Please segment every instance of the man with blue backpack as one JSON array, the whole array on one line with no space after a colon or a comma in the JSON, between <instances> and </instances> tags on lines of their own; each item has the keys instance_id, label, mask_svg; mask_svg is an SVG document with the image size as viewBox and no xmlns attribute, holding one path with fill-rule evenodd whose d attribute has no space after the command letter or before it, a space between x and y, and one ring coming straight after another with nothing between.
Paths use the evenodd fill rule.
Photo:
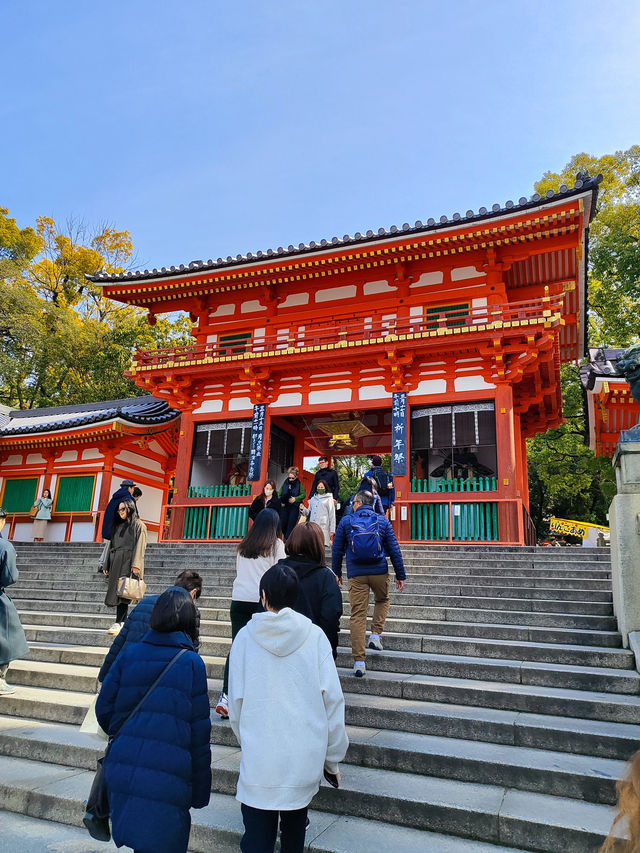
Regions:
<instances>
[{"instance_id":1,"label":"man with blue backpack","mask_svg":"<svg viewBox=\"0 0 640 853\"><path fill-rule=\"evenodd\" d=\"M367 480L371 482L380 498L385 515L388 517L390 508L392 507L395 501L395 490L393 476L382 467L382 457L379 455L372 455L371 460L372 468L365 473L363 482Z\"/></svg>"},{"instance_id":2,"label":"man with blue backpack","mask_svg":"<svg viewBox=\"0 0 640 853\"><path fill-rule=\"evenodd\" d=\"M389 578L387 555L391 559L396 577L396 588L400 593L404 588L406 574L401 552L391 524L386 517L376 513L373 508L374 498L371 492L361 491L354 497L352 513L341 520L335 534L332 550L332 569L342 587L342 560L346 553L347 576L349 581L350 628L355 677L363 677L366 673L365 656L367 611L370 591L374 593L374 612L368 648L383 651L381 637L389 607Z\"/></svg>"}]
</instances>

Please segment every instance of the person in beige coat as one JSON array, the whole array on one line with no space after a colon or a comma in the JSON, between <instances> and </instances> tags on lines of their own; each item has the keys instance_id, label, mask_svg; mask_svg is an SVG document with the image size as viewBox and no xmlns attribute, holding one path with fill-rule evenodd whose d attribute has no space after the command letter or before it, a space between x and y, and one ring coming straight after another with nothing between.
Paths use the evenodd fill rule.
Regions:
<instances>
[{"instance_id":1,"label":"person in beige coat","mask_svg":"<svg viewBox=\"0 0 640 853\"><path fill-rule=\"evenodd\" d=\"M129 600L118 597L117 586L119 578L131 575L142 579L144 572L144 560L147 538L147 528L136 514L135 505L132 500L123 499L119 502L115 516L107 563L103 571L108 578L108 585L104 604L116 608L116 618L108 633L117 635L127 617Z\"/></svg>"}]
</instances>

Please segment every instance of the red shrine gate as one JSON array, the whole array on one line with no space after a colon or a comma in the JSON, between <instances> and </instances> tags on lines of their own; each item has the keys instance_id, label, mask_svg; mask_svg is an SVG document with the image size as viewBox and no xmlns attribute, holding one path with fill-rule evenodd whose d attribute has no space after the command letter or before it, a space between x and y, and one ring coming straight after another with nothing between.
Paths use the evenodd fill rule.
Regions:
<instances>
[{"instance_id":1,"label":"red shrine gate","mask_svg":"<svg viewBox=\"0 0 640 853\"><path fill-rule=\"evenodd\" d=\"M169 534L170 539L237 538L245 532L247 507L268 477L282 482L287 467L311 455L392 453L396 490L395 528L401 541L531 543L534 537L528 513L526 438L562 422L559 365L584 353L586 231L595 208L599 180L579 175L574 188L473 214L397 228L224 259L117 276L95 275L108 297L147 309L150 323L161 312L188 310L195 325L193 346L137 353L130 372L139 386L182 412Z\"/></svg>"}]
</instances>

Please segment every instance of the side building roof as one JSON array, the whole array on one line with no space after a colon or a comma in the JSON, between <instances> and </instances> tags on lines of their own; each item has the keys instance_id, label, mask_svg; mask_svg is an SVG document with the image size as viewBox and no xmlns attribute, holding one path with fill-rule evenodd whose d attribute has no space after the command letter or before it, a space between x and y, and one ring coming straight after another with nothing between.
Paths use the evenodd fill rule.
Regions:
<instances>
[{"instance_id":1,"label":"side building roof","mask_svg":"<svg viewBox=\"0 0 640 853\"><path fill-rule=\"evenodd\" d=\"M122 399L55 407L24 410L10 410L5 416L4 422L0 421L0 438L42 433L48 433L97 425L117 420L136 426L159 426L169 424L180 416L180 412L171 408L166 401L149 395L144 397Z\"/></svg>"}]
</instances>

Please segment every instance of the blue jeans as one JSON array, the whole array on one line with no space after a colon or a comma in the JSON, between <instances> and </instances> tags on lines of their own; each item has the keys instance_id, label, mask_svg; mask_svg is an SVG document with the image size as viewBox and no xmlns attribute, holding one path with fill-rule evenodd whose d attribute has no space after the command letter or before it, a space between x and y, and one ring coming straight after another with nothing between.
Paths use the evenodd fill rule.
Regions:
<instances>
[{"instance_id":1,"label":"blue jeans","mask_svg":"<svg viewBox=\"0 0 640 853\"><path fill-rule=\"evenodd\" d=\"M305 827L307 816L307 808L290 811L274 811L257 809L241 803L241 808L245 830L240 847L242 853L273 853L277 836L278 822L280 817L280 853L303 853L305 845Z\"/></svg>"}]
</instances>

